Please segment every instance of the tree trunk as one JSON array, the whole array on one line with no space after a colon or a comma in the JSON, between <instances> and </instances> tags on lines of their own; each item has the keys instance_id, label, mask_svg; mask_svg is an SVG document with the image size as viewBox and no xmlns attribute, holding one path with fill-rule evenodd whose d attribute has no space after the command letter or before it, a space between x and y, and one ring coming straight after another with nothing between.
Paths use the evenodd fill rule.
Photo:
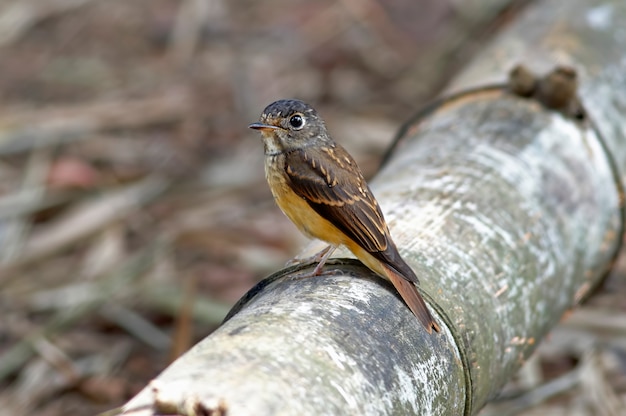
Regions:
<instances>
[{"instance_id":1,"label":"tree trunk","mask_svg":"<svg viewBox=\"0 0 626 416\"><path fill-rule=\"evenodd\" d=\"M126 413L136 415L170 411L185 414L268 415L370 414L469 415L480 409L509 379L558 320L599 282L611 265L622 235L621 171L626 161L626 86L626 36L616 36L626 18L624 1L538 1L462 74L452 88L460 90L494 79L501 82L515 62L546 71L557 63L575 65L581 80L580 96L592 121L582 123L547 109L534 100L521 98L497 88L470 91L431 109L406 127L382 170L371 183L402 254L421 280L420 288L442 327L441 333L429 335L401 301L392 286L353 260L333 260L318 278L298 278L299 268L284 269L262 282L240 301L222 326L167 369L153 383L125 406Z\"/></svg>"}]
</instances>

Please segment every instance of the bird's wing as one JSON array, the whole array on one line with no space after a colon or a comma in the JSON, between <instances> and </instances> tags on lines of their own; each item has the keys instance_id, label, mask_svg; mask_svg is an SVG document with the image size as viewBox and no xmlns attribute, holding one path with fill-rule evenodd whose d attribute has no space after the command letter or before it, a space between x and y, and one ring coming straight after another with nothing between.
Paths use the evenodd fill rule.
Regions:
<instances>
[{"instance_id":1,"label":"bird's wing","mask_svg":"<svg viewBox=\"0 0 626 416\"><path fill-rule=\"evenodd\" d=\"M309 148L296 150L286 154L285 170L293 191L299 196L305 199L308 203L322 218L326 219L375 258L392 268L407 281L418 283L417 276L401 257L391 238L381 210L354 160L341 146L335 144L335 147Z\"/></svg>"},{"instance_id":2,"label":"bird's wing","mask_svg":"<svg viewBox=\"0 0 626 416\"><path fill-rule=\"evenodd\" d=\"M311 147L286 153L285 169L293 190L297 195L306 200L311 207L323 218L327 220L375 258L392 268L407 281L418 283L417 276L401 257L389 234L383 214L360 170L348 152L339 145L333 147Z\"/></svg>"},{"instance_id":3,"label":"bird's wing","mask_svg":"<svg viewBox=\"0 0 626 416\"><path fill-rule=\"evenodd\" d=\"M387 228L380 208L355 162L344 149L336 145L336 147L308 148L287 153L285 170L295 193L306 200L311 207L321 216L330 222L368 252L378 252L385 251L388 245Z\"/></svg>"}]
</instances>

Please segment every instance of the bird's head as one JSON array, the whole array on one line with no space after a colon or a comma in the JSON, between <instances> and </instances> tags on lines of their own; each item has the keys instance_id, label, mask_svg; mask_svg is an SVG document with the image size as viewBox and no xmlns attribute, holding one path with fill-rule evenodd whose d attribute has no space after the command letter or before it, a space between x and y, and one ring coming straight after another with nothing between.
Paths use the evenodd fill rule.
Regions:
<instances>
[{"instance_id":1,"label":"bird's head","mask_svg":"<svg viewBox=\"0 0 626 416\"><path fill-rule=\"evenodd\" d=\"M276 154L320 144L330 141L323 121L318 115L315 109L302 101L293 99L286 99L273 102L265 108L259 122L250 124L249 128L261 131L264 142L265 154Z\"/></svg>"}]
</instances>

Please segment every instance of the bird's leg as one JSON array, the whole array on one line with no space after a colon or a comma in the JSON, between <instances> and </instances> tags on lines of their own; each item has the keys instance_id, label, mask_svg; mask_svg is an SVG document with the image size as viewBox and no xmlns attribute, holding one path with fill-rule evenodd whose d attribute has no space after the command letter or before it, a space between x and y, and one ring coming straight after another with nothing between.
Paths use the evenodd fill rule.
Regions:
<instances>
[{"instance_id":1,"label":"bird's leg","mask_svg":"<svg viewBox=\"0 0 626 416\"><path fill-rule=\"evenodd\" d=\"M337 247L336 245L330 245L315 255L315 257L320 257L319 262L315 268L312 273L312 276L316 276L320 274L322 269L324 265L328 259L333 253Z\"/></svg>"},{"instance_id":2,"label":"bird's leg","mask_svg":"<svg viewBox=\"0 0 626 416\"><path fill-rule=\"evenodd\" d=\"M309 276L315 276L320 274L322 268L327 260L337 247L336 245L328 245L317 253L309 257L302 259L294 259L290 260L287 264L289 266L296 264L309 264L318 263L313 271Z\"/></svg>"}]
</instances>

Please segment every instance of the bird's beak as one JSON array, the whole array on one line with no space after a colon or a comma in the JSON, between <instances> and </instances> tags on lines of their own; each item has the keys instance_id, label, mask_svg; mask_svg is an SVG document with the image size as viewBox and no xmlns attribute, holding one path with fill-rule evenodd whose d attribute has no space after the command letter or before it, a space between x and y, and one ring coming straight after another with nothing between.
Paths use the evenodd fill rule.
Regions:
<instances>
[{"instance_id":1,"label":"bird's beak","mask_svg":"<svg viewBox=\"0 0 626 416\"><path fill-rule=\"evenodd\" d=\"M248 127L252 129L263 131L268 131L280 129L281 128L276 126L260 123L253 123L248 126Z\"/></svg>"}]
</instances>

